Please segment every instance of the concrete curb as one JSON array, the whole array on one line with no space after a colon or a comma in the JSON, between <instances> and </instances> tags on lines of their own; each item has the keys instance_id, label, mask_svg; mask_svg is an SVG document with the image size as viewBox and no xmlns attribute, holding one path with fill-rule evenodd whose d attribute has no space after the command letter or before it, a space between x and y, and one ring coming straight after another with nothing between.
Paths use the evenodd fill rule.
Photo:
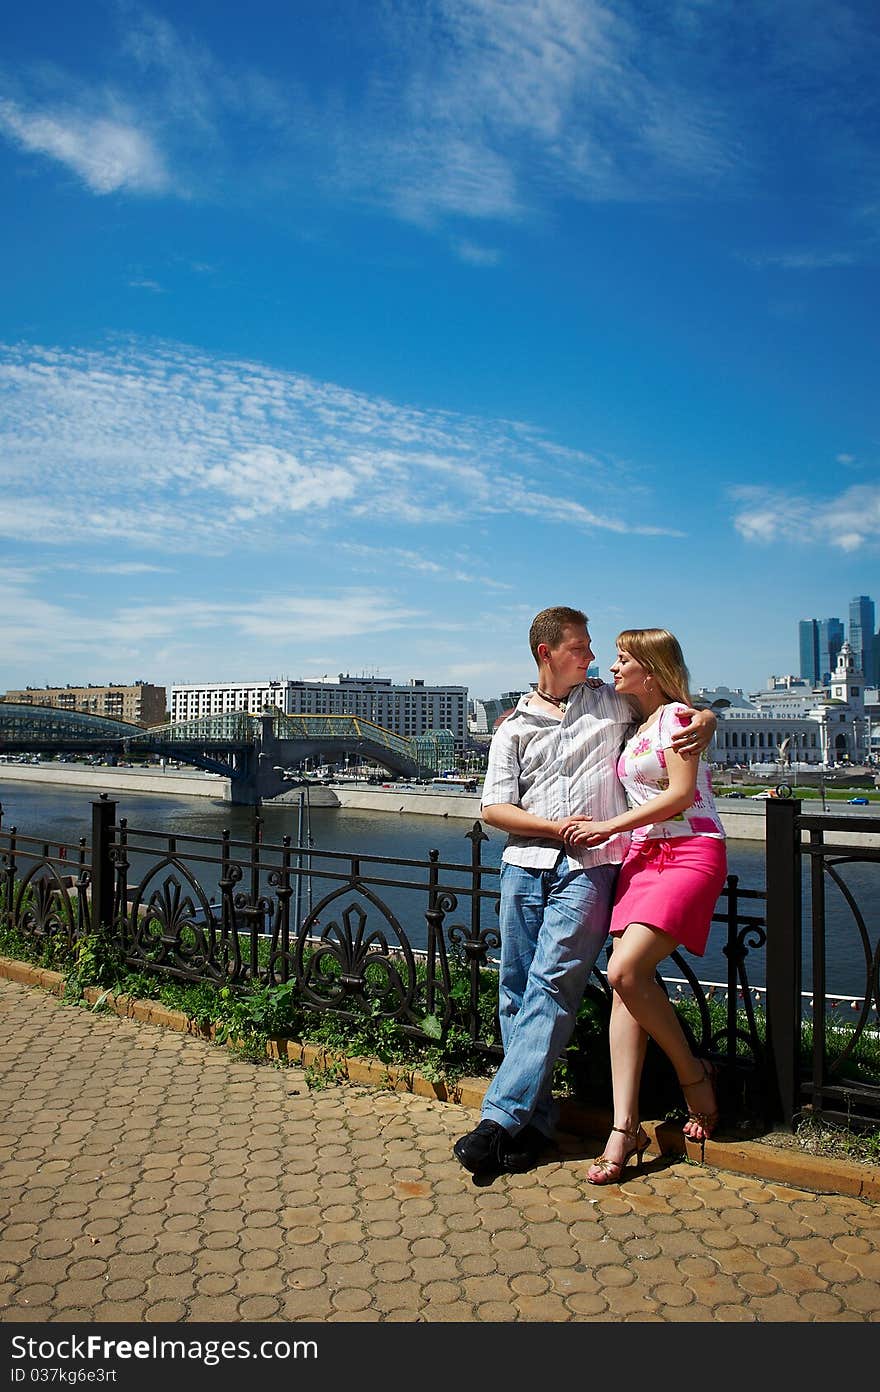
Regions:
<instances>
[{"instance_id":1,"label":"concrete curb","mask_svg":"<svg viewBox=\"0 0 880 1392\"><path fill-rule=\"evenodd\" d=\"M880 1167L832 1157L815 1156L796 1149L762 1143L759 1138L715 1137L703 1144L686 1141L677 1123L645 1120L644 1127L651 1139L649 1158L665 1156L773 1182L793 1188L880 1201ZM285 1037L267 1040L266 1053L270 1059L296 1066L330 1072L336 1080L401 1091L478 1110L490 1080L469 1076L451 1084L427 1079L413 1069L345 1054ZM183 1013L160 1004L89 987L83 997L92 1005L100 1004L123 1019L127 1018L214 1041L214 1027L204 1028ZM610 1113L567 1098L562 1100L560 1126L567 1132L604 1141L611 1124ZM0 977L62 997L66 978L60 973L0 956Z\"/></svg>"}]
</instances>

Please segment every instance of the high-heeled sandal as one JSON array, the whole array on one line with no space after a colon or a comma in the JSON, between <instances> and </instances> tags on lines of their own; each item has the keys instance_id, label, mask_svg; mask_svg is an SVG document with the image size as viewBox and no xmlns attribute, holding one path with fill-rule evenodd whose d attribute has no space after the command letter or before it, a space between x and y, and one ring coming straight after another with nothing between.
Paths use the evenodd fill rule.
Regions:
<instances>
[{"instance_id":1,"label":"high-heeled sandal","mask_svg":"<svg viewBox=\"0 0 880 1392\"><path fill-rule=\"evenodd\" d=\"M715 1104L714 1110L707 1112L696 1111L688 1106L688 1116L685 1126L692 1122L698 1124L703 1135L694 1135L685 1131L686 1138L699 1143L710 1139L719 1122L719 1113L715 1086L716 1072L714 1065L701 1058L699 1061L702 1068L701 1076L689 1083L681 1083L682 1090L685 1094L689 1088L706 1083L711 1087Z\"/></svg>"},{"instance_id":2,"label":"high-heeled sandal","mask_svg":"<svg viewBox=\"0 0 880 1392\"><path fill-rule=\"evenodd\" d=\"M612 1131L621 1133L633 1142L621 1161L610 1160L604 1154L593 1162L587 1176L589 1183L601 1185L615 1182L619 1182L627 1165L632 1157L636 1156L636 1170L641 1170L644 1153L650 1143L650 1139L639 1123L633 1131L620 1127L612 1127ZM599 1172L595 1177L594 1170Z\"/></svg>"}]
</instances>

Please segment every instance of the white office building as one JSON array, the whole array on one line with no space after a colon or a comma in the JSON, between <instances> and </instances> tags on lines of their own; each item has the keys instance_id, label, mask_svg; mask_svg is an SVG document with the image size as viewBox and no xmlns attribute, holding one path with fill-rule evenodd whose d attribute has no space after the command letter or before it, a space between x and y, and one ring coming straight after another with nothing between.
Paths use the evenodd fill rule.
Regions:
<instances>
[{"instance_id":1,"label":"white office building","mask_svg":"<svg viewBox=\"0 0 880 1392\"><path fill-rule=\"evenodd\" d=\"M247 682L175 684L171 690L171 717L173 722L239 710L255 714L276 708L286 715L354 715L373 722L396 734L411 737L442 729L452 731L456 751L464 751L467 731L468 689L461 686L432 686L419 679L398 685L384 677L356 677L340 674L336 679L302 680L285 679Z\"/></svg>"}]
</instances>

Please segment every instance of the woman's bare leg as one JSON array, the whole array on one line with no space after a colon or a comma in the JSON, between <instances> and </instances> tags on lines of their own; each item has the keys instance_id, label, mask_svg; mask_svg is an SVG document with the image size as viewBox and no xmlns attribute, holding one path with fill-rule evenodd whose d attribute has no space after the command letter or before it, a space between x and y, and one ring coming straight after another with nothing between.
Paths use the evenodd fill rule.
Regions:
<instances>
[{"instance_id":1,"label":"woman's bare leg","mask_svg":"<svg viewBox=\"0 0 880 1392\"><path fill-rule=\"evenodd\" d=\"M679 944L669 936L645 924L631 923L616 941L608 969L609 984L641 1029L651 1036L668 1057L681 1084L688 1086L688 1100L695 1110L715 1111L715 1092L710 1080L702 1078L703 1064L692 1053L677 1016L664 991L655 978L657 967Z\"/></svg>"},{"instance_id":2,"label":"woman's bare leg","mask_svg":"<svg viewBox=\"0 0 880 1392\"><path fill-rule=\"evenodd\" d=\"M613 1126L633 1134L639 1121L639 1089L648 1038L647 1034L630 1012L621 997L615 992L613 996L609 1029L609 1037L614 1107ZM632 1139L616 1130L611 1132L603 1154L610 1161L621 1163L632 1146Z\"/></svg>"}]
</instances>

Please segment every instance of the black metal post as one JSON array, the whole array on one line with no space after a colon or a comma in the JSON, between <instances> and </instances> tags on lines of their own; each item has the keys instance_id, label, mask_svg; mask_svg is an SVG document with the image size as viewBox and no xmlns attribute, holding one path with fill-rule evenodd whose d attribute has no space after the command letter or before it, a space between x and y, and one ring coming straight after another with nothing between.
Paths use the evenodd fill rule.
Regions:
<instances>
[{"instance_id":1,"label":"black metal post","mask_svg":"<svg viewBox=\"0 0 880 1392\"><path fill-rule=\"evenodd\" d=\"M765 803L766 829L766 904L767 1040L771 1109L790 1127L800 1106L801 967L801 873L798 820L800 813L799 800L778 798Z\"/></svg>"},{"instance_id":2,"label":"black metal post","mask_svg":"<svg viewBox=\"0 0 880 1392\"><path fill-rule=\"evenodd\" d=\"M113 867L110 854L117 804L104 794L92 804L91 873L91 932L111 934L113 922L113 900L114 882Z\"/></svg>"}]
</instances>

